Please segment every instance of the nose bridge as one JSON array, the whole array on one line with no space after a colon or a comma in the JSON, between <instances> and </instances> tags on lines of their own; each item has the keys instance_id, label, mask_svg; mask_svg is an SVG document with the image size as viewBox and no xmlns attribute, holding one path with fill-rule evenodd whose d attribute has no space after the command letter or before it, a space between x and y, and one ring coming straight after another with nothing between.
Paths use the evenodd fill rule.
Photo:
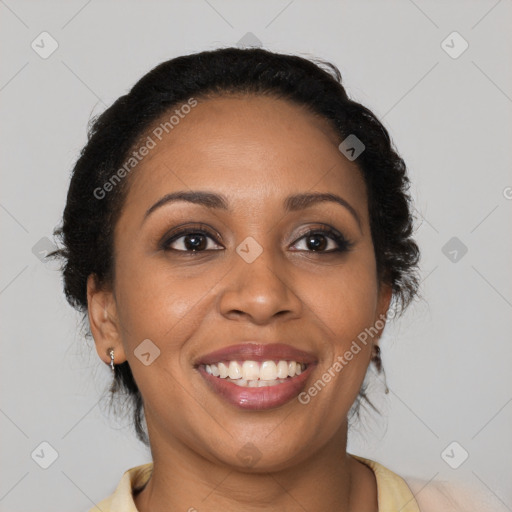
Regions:
<instances>
[{"instance_id":1,"label":"nose bridge","mask_svg":"<svg viewBox=\"0 0 512 512\"><path fill-rule=\"evenodd\" d=\"M225 316L234 316L247 315L256 323L264 323L269 321L275 316L287 312L289 316L295 317L300 315L301 309L300 301L288 283L281 257L278 252L262 247L253 237L248 237L238 245L232 256L230 277L219 301L220 311Z\"/></svg>"}]
</instances>

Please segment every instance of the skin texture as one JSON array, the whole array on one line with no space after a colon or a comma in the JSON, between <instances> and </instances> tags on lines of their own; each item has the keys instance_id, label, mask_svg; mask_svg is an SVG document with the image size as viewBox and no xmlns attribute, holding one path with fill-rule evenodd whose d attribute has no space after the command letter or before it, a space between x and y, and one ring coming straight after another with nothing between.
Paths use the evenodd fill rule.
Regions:
<instances>
[{"instance_id":1,"label":"skin texture","mask_svg":"<svg viewBox=\"0 0 512 512\"><path fill-rule=\"evenodd\" d=\"M372 342L377 344L380 332L305 406L295 399L282 406L261 412L238 409L211 391L192 363L199 356L242 341L287 343L314 354L318 361L306 388L322 376L365 328L373 325L388 309L392 290L378 282L370 227L365 184L355 162L348 161L338 150L339 140L326 121L287 101L259 96L204 99L145 157L131 176L127 197L115 231L115 277L112 286L99 287L92 275L88 281L89 318L99 357L108 364L108 347L114 347L116 364L128 360L143 397L154 465L153 476L143 491L135 497L139 511L189 510L241 511L320 511L331 510L369 512L377 511L376 483L371 470L346 454L347 414L357 396L371 358ZM225 195L229 210L215 209L182 201L159 207L144 220L145 212L166 194L181 191L200 190ZM167 252L158 245L173 228L185 223L193 229L200 223L210 228L207 251L194 254L185 251L185 237L175 240ZM346 207L332 202L317 203L302 210L286 213L282 204L287 195L313 192L336 193L355 209L360 223ZM304 236L310 229L333 227L354 244L348 252L323 254L337 245L328 235L317 240L329 244L314 252ZM162 351L150 366L142 365L133 352L144 339L149 339ZM254 262L248 263L234 250L249 235L264 249ZM238 455L251 442L260 459L249 468Z\"/></svg>"}]
</instances>

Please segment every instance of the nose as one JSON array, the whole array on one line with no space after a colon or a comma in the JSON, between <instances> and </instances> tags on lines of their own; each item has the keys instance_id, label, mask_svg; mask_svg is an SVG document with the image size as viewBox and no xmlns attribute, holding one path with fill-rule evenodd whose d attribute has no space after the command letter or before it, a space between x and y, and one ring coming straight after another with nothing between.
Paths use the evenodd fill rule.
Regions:
<instances>
[{"instance_id":1,"label":"nose","mask_svg":"<svg viewBox=\"0 0 512 512\"><path fill-rule=\"evenodd\" d=\"M225 289L220 293L219 304L221 314L228 319L235 320L245 319L257 325L262 325L270 323L278 317L285 319L299 318L302 314L303 304L293 289L293 283L289 282L290 273L285 271L283 263L279 264L270 257L270 251L266 250L252 263L247 263L235 253L233 257L233 265L226 282Z\"/></svg>"}]
</instances>

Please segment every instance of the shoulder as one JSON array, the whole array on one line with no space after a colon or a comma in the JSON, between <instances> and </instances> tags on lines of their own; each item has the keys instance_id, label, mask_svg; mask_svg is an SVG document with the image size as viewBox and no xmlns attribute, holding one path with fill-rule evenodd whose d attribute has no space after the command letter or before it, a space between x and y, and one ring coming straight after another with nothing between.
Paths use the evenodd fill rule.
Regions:
<instances>
[{"instance_id":1,"label":"shoulder","mask_svg":"<svg viewBox=\"0 0 512 512\"><path fill-rule=\"evenodd\" d=\"M508 512L512 509L507 507L499 497L490 490L457 481L431 480L429 481L417 478L398 475L385 466L376 461L351 454L351 456L369 466L374 472L376 477L379 497L379 511L398 510L405 512Z\"/></svg>"},{"instance_id":2,"label":"shoulder","mask_svg":"<svg viewBox=\"0 0 512 512\"><path fill-rule=\"evenodd\" d=\"M138 512L133 498L133 493L143 488L148 481L152 473L153 467L153 463L147 463L129 469L125 471L113 494L103 500L88 512L98 512L99 509L103 512Z\"/></svg>"},{"instance_id":3,"label":"shoulder","mask_svg":"<svg viewBox=\"0 0 512 512\"><path fill-rule=\"evenodd\" d=\"M490 491L486 492L477 490L472 486L459 482L437 481L427 481L415 478L403 478L414 495L421 512L505 512L509 509L494 495Z\"/></svg>"}]
</instances>

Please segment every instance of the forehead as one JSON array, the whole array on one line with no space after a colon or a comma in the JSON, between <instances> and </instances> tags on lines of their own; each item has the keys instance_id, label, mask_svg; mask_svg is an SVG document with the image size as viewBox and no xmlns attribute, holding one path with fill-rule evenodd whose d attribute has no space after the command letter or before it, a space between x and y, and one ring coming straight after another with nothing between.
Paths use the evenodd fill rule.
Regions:
<instances>
[{"instance_id":1,"label":"forehead","mask_svg":"<svg viewBox=\"0 0 512 512\"><path fill-rule=\"evenodd\" d=\"M338 192L351 197L353 202L366 204L366 193L363 179L356 164L347 160L338 149L340 139L327 120L313 114L305 107L277 98L266 96L247 95L222 97L200 100L194 108L180 110L179 104L159 119L144 136L151 138L153 149L141 160L132 176L127 198L129 203L156 201L161 195L177 190L195 189L214 190L225 195L241 205L267 197L283 196L312 190Z\"/></svg>"}]
</instances>

